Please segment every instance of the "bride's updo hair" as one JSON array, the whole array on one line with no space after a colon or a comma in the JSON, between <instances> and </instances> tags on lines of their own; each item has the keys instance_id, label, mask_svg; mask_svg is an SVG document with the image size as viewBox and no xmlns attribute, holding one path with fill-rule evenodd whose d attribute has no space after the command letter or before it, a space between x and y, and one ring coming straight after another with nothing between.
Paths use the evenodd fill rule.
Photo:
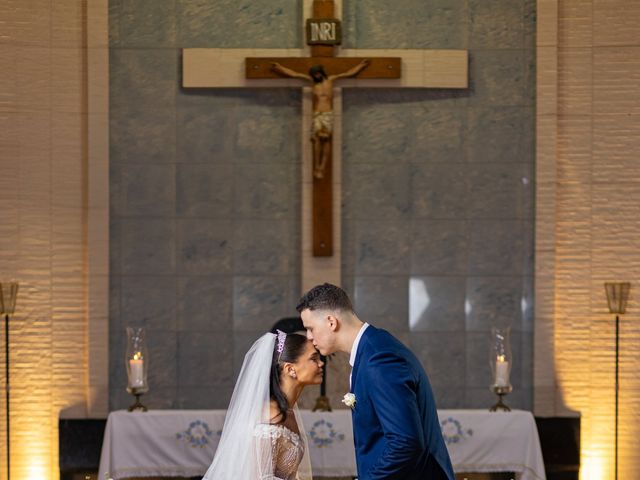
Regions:
<instances>
[{"instance_id":1,"label":"bride's updo hair","mask_svg":"<svg viewBox=\"0 0 640 480\"><path fill-rule=\"evenodd\" d=\"M295 363L305 351L307 340L306 336L293 333L286 336L282 353L279 353L277 348L278 344L277 340L274 350L270 374L270 396L277 404L281 419L280 422L284 422L287 417L287 411L289 408L288 400L281 388L280 381L283 369L284 363Z\"/></svg>"}]
</instances>

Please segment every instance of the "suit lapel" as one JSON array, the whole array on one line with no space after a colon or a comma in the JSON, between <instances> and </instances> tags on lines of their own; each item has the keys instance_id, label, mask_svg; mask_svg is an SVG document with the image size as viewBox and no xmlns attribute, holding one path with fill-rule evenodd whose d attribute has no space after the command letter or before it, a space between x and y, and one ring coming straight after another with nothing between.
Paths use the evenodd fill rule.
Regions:
<instances>
[{"instance_id":1,"label":"suit lapel","mask_svg":"<svg viewBox=\"0 0 640 480\"><path fill-rule=\"evenodd\" d=\"M363 333L359 343L354 364L351 375L351 392L354 392L356 381L357 373L361 364L363 360L363 353L366 349L369 342L369 338L375 329L373 326L369 325Z\"/></svg>"}]
</instances>

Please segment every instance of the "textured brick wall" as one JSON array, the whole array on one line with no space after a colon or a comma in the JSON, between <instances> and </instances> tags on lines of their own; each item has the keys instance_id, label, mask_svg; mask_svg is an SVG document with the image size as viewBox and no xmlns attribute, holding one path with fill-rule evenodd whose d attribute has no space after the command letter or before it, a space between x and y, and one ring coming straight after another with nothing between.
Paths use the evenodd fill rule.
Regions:
<instances>
[{"instance_id":1,"label":"textured brick wall","mask_svg":"<svg viewBox=\"0 0 640 480\"><path fill-rule=\"evenodd\" d=\"M100 235L100 215L105 219L106 204L96 192L89 194L88 184L103 184L103 198L106 177L89 181L89 152L100 152L100 147L87 136L88 125L98 122L98 117L90 118L90 95L87 79L87 62L96 57L86 46L96 44L86 36L88 12L86 0L28 1L8 0L1 3L2 32L0 36L0 258L0 280L16 279L21 283L16 314L11 320L10 346L12 479L57 478L57 417L83 417L97 412L100 402L98 391L90 383L106 382L106 369L99 375L99 362L106 366L105 356L90 358L97 342L88 343L87 311L90 307L99 319L107 297L92 294L100 264L107 265L106 259L95 258L96 250L88 247L88 238L106 240L106 227ZM0 439L0 476L6 476L5 406L3 393ZM4 352L4 332L2 328L2 356ZM94 83L92 93L99 89ZM93 9L101 2L93 2Z\"/></svg>"},{"instance_id":2,"label":"textured brick wall","mask_svg":"<svg viewBox=\"0 0 640 480\"><path fill-rule=\"evenodd\" d=\"M537 257L536 284L537 288L535 403L537 413L564 414L578 411L582 416L582 479L608 479L614 476L614 320L607 310L603 285L604 281L632 281L632 292L627 314L622 317L620 376L620 478L637 478L640 473L640 443L635 432L638 426L637 406L640 394L638 342L640 335L637 295L640 261L636 239L640 230L640 170L638 162L640 151L640 97L637 90L640 79L640 38L637 27L640 17L640 3L629 1L544 1L540 2L538 32L538 176L536 253Z\"/></svg>"}]
</instances>

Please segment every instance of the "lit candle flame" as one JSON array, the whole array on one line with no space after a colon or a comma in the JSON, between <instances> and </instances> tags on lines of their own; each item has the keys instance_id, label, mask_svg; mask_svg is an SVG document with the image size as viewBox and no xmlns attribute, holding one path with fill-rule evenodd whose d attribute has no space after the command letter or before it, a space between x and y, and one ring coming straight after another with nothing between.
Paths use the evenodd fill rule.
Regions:
<instances>
[{"instance_id":1,"label":"lit candle flame","mask_svg":"<svg viewBox=\"0 0 640 480\"><path fill-rule=\"evenodd\" d=\"M500 363L502 363L506 361L505 355L498 355L497 357L497 361Z\"/></svg>"},{"instance_id":2,"label":"lit candle flame","mask_svg":"<svg viewBox=\"0 0 640 480\"><path fill-rule=\"evenodd\" d=\"M141 352L137 352L133 355L133 359L136 360L142 359L142 354Z\"/></svg>"}]
</instances>

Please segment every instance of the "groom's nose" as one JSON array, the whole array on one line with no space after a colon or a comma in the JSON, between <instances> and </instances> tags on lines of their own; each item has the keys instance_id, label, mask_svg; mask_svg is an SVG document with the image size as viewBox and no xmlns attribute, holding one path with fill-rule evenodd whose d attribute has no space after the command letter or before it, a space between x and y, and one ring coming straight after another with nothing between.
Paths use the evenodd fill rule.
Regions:
<instances>
[{"instance_id":1,"label":"groom's nose","mask_svg":"<svg viewBox=\"0 0 640 480\"><path fill-rule=\"evenodd\" d=\"M310 330L306 330L306 335L307 339L312 341L313 339L313 338L312 334Z\"/></svg>"}]
</instances>

